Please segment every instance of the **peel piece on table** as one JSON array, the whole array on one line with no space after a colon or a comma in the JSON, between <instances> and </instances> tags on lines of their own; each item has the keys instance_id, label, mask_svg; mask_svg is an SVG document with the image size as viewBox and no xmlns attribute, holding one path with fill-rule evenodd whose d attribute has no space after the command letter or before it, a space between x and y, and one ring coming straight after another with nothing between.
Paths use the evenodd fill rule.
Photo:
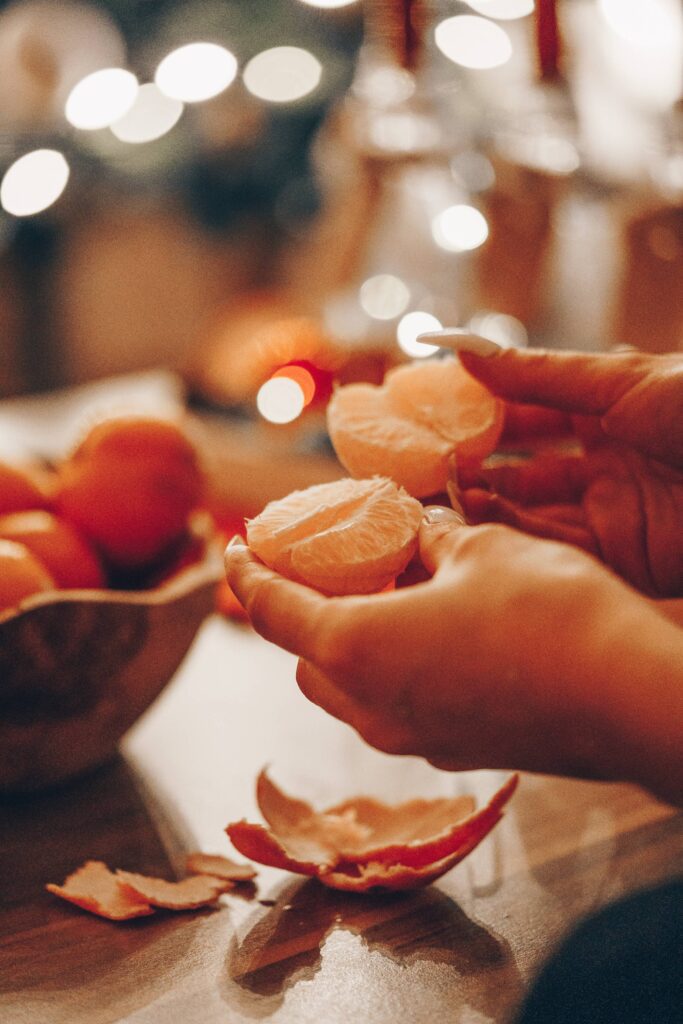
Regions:
<instances>
[{"instance_id":1,"label":"peel piece on table","mask_svg":"<svg viewBox=\"0 0 683 1024\"><path fill-rule=\"evenodd\" d=\"M465 797L413 800L392 806L367 797L353 798L322 812L316 811L304 801L291 798L281 791L263 771L257 780L257 801L267 826L242 821L229 824L226 831L236 849L253 860L297 873L316 877L324 884L337 889L363 891L377 888L402 889L425 885L439 877L470 853L500 820L504 807L516 789L519 777L514 773L482 809L475 810L473 798Z\"/></svg>"},{"instance_id":2,"label":"peel piece on table","mask_svg":"<svg viewBox=\"0 0 683 1024\"><path fill-rule=\"evenodd\" d=\"M146 899L131 889L123 885L116 875L103 862L89 860L67 877L63 885L46 884L47 891L92 913L116 921L122 921L152 914L155 910Z\"/></svg>"},{"instance_id":3,"label":"peel piece on table","mask_svg":"<svg viewBox=\"0 0 683 1024\"><path fill-rule=\"evenodd\" d=\"M256 876L257 872L253 865L245 863L237 863L222 855L195 852L188 855L186 862L186 871L192 875L203 875L235 882L251 881Z\"/></svg>"},{"instance_id":4,"label":"peel piece on table","mask_svg":"<svg viewBox=\"0 0 683 1024\"><path fill-rule=\"evenodd\" d=\"M115 875L122 885L153 906L171 910L190 910L213 903L220 894L233 888L234 883L227 879L213 876L195 875L179 881L169 881L136 873L118 870Z\"/></svg>"}]
</instances>

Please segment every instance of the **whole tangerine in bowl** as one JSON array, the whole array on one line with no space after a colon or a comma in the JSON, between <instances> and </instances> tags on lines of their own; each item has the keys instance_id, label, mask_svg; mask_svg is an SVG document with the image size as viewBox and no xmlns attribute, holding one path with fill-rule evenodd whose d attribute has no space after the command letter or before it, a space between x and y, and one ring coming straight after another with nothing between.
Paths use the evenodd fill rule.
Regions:
<instances>
[{"instance_id":1,"label":"whole tangerine in bowl","mask_svg":"<svg viewBox=\"0 0 683 1024\"><path fill-rule=\"evenodd\" d=\"M9 539L0 539L0 615L8 609L13 609L27 598L35 594L50 592L56 588L55 582L44 565L25 545Z\"/></svg>"},{"instance_id":2,"label":"whole tangerine in bowl","mask_svg":"<svg viewBox=\"0 0 683 1024\"><path fill-rule=\"evenodd\" d=\"M59 512L73 523L95 546L110 565L119 570L134 570L158 560L184 534L189 514L202 502L204 479L196 448L180 423L155 417L135 415L109 418L95 425L76 449L59 467L56 502Z\"/></svg>"},{"instance_id":3,"label":"whole tangerine in bowl","mask_svg":"<svg viewBox=\"0 0 683 1024\"><path fill-rule=\"evenodd\" d=\"M14 465L4 461L0 461L0 515L20 511L32 509L48 509L51 505L50 489L48 485L49 474L24 466Z\"/></svg>"},{"instance_id":4,"label":"whole tangerine in bowl","mask_svg":"<svg viewBox=\"0 0 683 1024\"><path fill-rule=\"evenodd\" d=\"M35 510L19 511L0 516L0 538L17 542L28 548L47 569L54 580L54 585L61 589L106 588L106 573L97 552L84 536L64 518L46 510Z\"/></svg>"}]
</instances>

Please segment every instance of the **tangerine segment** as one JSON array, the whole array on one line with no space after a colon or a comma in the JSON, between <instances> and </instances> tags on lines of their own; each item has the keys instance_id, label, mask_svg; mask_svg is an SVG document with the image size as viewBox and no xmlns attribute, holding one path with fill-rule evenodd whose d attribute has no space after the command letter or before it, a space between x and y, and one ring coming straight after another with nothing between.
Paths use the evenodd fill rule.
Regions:
<instances>
[{"instance_id":1,"label":"tangerine segment","mask_svg":"<svg viewBox=\"0 0 683 1024\"><path fill-rule=\"evenodd\" d=\"M94 549L68 522L47 511L33 510L0 516L0 537L25 545L52 575L57 586L61 588L102 588L107 585L104 570Z\"/></svg>"},{"instance_id":2,"label":"tangerine segment","mask_svg":"<svg viewBox=\"0 0 683 1024\"><path fill-rule=\"evenodd\" d=\"M247 523L247 541L254 553L277 572L329 594L369 593L381 590L406 567L417 547L417 534L423 511L421 504L390 480L379 476L368 480L344 479L314 486L268 504L260 515Z\"/></svg>"},{"instance_id":3,"label":"tangerine segment","mask_svg":"<svg viewBox=\"0 0 683 1024\"><path fill-rule=\"evenodd\" d=\"M342 464L353 476L362 477L373 474L387 475L412 495L421 497L436 493L442 489L448 473L448 458L452 449L451 444L431 429L395 413L382 386L359 383L338 388L327 407L327 426L337 456Z\"/></svg>"},{"instance_id":4,"label":"tangerine segment","mask_svg":"<svg viewBox=\"0 0 683 1024\"><path fill-rule=\"evenodd\" d=\"M0 539L0 614L4 611L18 606L23 599L33 594L56 589L55 581L41 561L23 544L10 540Z\"/></svg>"},{"instance_id":5,"label":"tangerine segment","mask_svg":"<svg viewBox=\"0 0 683 1024\"><path fill-rule=\"evenodd\" d=\"M458 455L482 459L493 451L499 439L503 425L503 403L489 392L487 388L472 377L457 359L449 358L417 362L400 366L392 370L386 375L384 383L390 406L400 415L404 415L432 429L452 445Z\"/></svg>"}]
</instances>

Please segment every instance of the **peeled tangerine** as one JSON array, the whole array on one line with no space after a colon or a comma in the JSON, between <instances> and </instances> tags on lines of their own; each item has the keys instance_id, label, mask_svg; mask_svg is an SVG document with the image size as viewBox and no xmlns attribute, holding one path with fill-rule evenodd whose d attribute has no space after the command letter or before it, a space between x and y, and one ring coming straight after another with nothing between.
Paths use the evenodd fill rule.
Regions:
<instances>
[{"instance_id":1,"label":"peeled tangerine","mask_svg":"<svg viewBox=\"0 0 683 1024\"><path fill-rule=\"evenodd\" d=\"M254 553L273 570L289 578L306 584L324 593L337 595L369 593L381 590L403 571L416 550L418 530L423 511L421 504L387 478L375 477L364 481L348 478L310 487L268 504L258 516L247 522L247 542Z\"/></svg>"},{"instance_id":2,"label":"peeled tangerine","mask_svg":"<svg viewBox=\"0 0 683 1024\"><path fill-rule=\"evenodd\" d=\"M494 450L503 427L503 404L469 374L455 358L405 364L390 371L381 386L360 383L339 387L328 405L327 426L334 449L342 464L353 477L366 477L376 473L390 477L415 497L425 497L445 491L448 478L448 464L451 456L482 459Z\"/></svg>"},{"instance_id":3,"label":"peeled tangerine","mask_svg":"<svg viewBox=\"0 0 683 1024\"><path fill-rule=\"evenodd\" d=\"M516 789L518 776L513 774L482 809L475 810L475 800L468 796L427 800L417 799L393 806L362 796L350 799L323 812L317 812L306 802L286 796L262 771L257 782L257 797L259 808L269 827L242 820L228 825L226 831L235 848L255 862L314 877L331 888L353 891L365 891L376 888L396 890L423 886L438 878L469 854L500 820L504 807Z\"/></svg>"}]
</instances>

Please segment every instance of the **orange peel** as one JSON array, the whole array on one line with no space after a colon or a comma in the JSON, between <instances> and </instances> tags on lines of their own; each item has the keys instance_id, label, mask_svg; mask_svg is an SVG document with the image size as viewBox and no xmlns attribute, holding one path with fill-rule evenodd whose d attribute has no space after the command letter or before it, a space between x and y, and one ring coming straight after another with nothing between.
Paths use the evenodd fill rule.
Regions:
<instances>
[{"instance_id":1,"label":"orange peel","mask_svg":"<svg viewBox=\"0 0 683 1024\"><path fill-rule=\"evenodd\" d=\"M413 800L392 806L367 797L356 797L321 812L315 810L304 801L290 797L275 785L264 770L257 779L257 803L268 826L243 820L229 824L225 829L234 847L249 859L266 865L317 878L330 888L361 892L379 888L395 890L419 887L430 883L444 874L475 849L502 817L503 809L517 788L518 776L514 773L481 809L476 810L472 797L438 798L431 800Z\"/></svg>"},{"instance_id":2,"label":"orange peel","mask_svg":"<svg viewBox=\"0 0 683 1024\"><path fill-rule=\"evenodd\" d=\"M188 855L187 862L188 877L180 881L168 881L159 878L122 870L112 871L104 862L89 860L70 875L61 886L50 883L45 886L47 891L96 915L115 921L122 921L152 914L158 908L176 911L191 910L213 904L221 894L230 890L239 882L250 881L257 873L251 864L237 864L226 857L196 852Z\"/></svg>"},{"instance_id":3,"label":"orange peel","mask_svg":"<svg viewBox=\"0 0 683 1024\"><path fill-rule=\"evenodd\" d=\"M251 881L258 874L252 864L237 863L222 855L195 852L188 855L186 862L186 870L188 874L209 876L233 882Z\"/></svg>"},{"instance_id":4,"label":"orange peel","mask_svg":"<svg viewBox=\"0 0 683 1024\"><path fill-rule=\"evenodd\" d=\"M171 910L190 910L213 903L220 894L232 888L234 883L228 879L201 875L194 875L179 881L169 881L132 872L117 870L116 877L122 885L153 906Z\"/></svg>"},{"instance_id":5,"label":"orange peel","mask_svg":"<svg viewBox=\"0 0 683 1024\"><path fill-rule=\"evenodd\" d=\"M115 921L122 921L152 914L154 909L147 900L132 889L125 887L114 873L101 861L89 860L67 877L63 885L47 884L46 889L53 894L96 915Z\"/></svg>"}]
</instances>

